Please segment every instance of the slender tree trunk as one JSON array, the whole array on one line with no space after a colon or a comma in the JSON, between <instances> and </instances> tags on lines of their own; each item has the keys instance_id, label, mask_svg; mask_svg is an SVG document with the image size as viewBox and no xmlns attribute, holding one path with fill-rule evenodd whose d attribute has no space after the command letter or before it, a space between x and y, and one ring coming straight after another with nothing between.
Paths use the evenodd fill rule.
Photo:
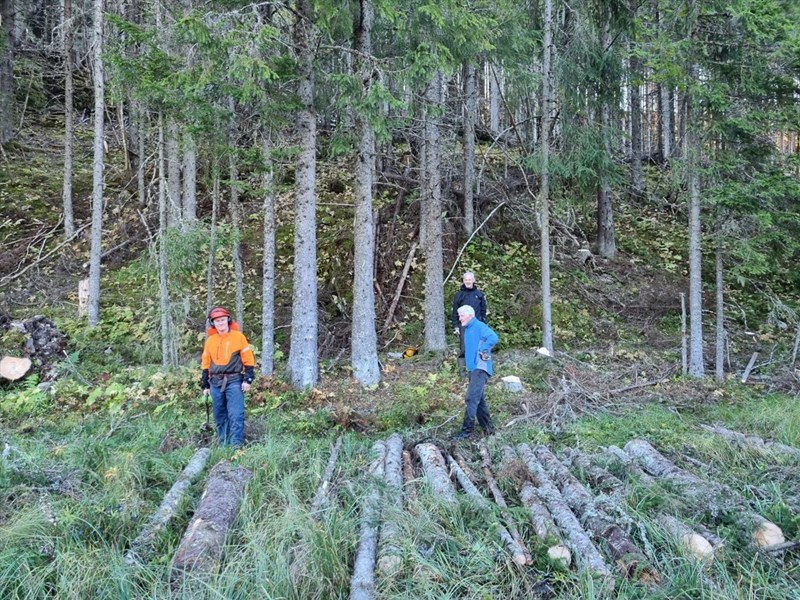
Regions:
<instances>
[{"instance_id":1,"label":"slender tree trunk","mask_svg":"<svg viewBox=\"0 0 800 600\"><path fill-rule=\"evenodd\" d=\"M138 150L137 171L137 190L139 203L142 208L147 205L147 188L145 176L145 158L146 146L145 142L146 120L146 115L144 107L138 101L132 104L134 117L137 122L137 135L136 137Z\"/></svg>"},{"instance_id":2,"label":"slender tree trunk","mask_svg":"<svg viewBox=\"0 0 800 600\"><path fill-rule=\"evenodd\" d=\"M270 376L274 373L275 290L275 262L276 248L275 235L276 231L275 218L275 198L273 186L273 167L271 155L272 143L268 129L264 134L262 140L262 150L264 158L264 174L263 178L264 194L262 211L264 219L263 232L262 303L262 346L261 375Z\"/></svg>"},{"instance_id":3,"label":"slender tree trunk","mask_svg":"<svg viewBox=\"0 0 800 600\"><path fill-rule=\"evenodd\" d=\"M630 101L631 105L630 114L631 160L631 199L637 200L642 198L644 189L642 169L641 108L640 81L641 61L635 54L636 49L632 40L629 45L630 51L630 57L629 61L630 67ZM634 11L636 5L632 4Z\"/></svg>"},{"instance_id":4,"label":"slender tree trunk","mask_svg":"<svg viewBox=\"0 0 800 600\"><path fill-rule=\"evenodd\" d=\"M183 170L183 206L182 223L184 230L188 230L195 226L197 218L196 185L196 146L194 138L191 133L184 133L183 139L184 143Z\"/></svg>"},{"instance_id":5,"label":"slender tree trunk","mask_svg":"<svg viewBox=\"0 0 800 600\"><path fill-rule=\"evenodd\" d=\"M552 66L551 62L553 41L552 31L553 27L553 9L552 0L544 0L543 62L542 67L543 78L542 91L542 130L540 139L541 145L541 172L540 191L541 255L542 313L542 344L552 355L553 349L551 300L550 281L549 212L549 189L550 181L549 166L552 99Z\"/></svg>"},{"instance_id":6,"label":"slender tree trunk","mask_svg":"<svg viewBox=\"0 0 800 600\"><path fill-rule=\"evenodd\" d=\"M315 197L316 179L316 118L313 105L314 93L313 54L314 44L312 37L313 8L310 0L298 0L298 13L294 28L294 35L299 61L298 98L300 105L296 115L296 127L300 150L295 165L295 212L294 257L291 344L287 367L287 374L293 386L298 389L312 387L316 384L318 376L317 343L318 330Z\"/></svg>"},{"instance_id":7,"label":"slender tree trunk","mask_svg":"<svg viewBox=\"0 0 800 600\"><path fill-rule=\"evenodd\" d=\"M242 330L244 329L243 303L243 267L241 255L241 209L239 201L238 174L238 158L236 150L236 137L234 133L237 127L236 123L234 101L230 98L231 111L234 116L231 126L229 164L230 213L232 232L232 243L231 252L234 269L235 287L235 310L236 320Z\"/></svg>"},{"instance_id":8,"label":"slender tree trunk","mask_svg":"<svg viewBox=\"0 0 800 600\"><path fill-rule=\"evenodd\" d=\"M14 79L13 70L14 58L13 47L15 20L16 14L13 0L0 0L0 20L2 24L0 31L0 147L12 138L14 131Z\"/></svg>"},{"instance_id":9,"label":"slender tree trunk","mask_svg":"<svg viewBox=\"0 0 800 600\"><path fill-rule=\"evenodd\" d=\"M161 335L162 365L168 367L177 364L177 358L175 350L168 282L167 264L168 260L167 255L166 233L169 226L169 209L167 195L166 168L164 122L163 114L159 111L158 134L158 156L159 168L158 198L159 218L158 244L159 288Z\"/></svg>"},{"instance_id":10,"label":"slender tree trunk","mask_svg":"<svg viewBox=\"0 0 800 600\"><path fill-rule=\"evenodd\" d=\"M716 331L715 340L716 340L715 357L715 381L721 384L724 380L724 354L725 338L724 315L724 293L723 270L723 253L721 228L722 220L722 214L718 211L717 222L715 257L716 321L715 327Z\"/></svg>"},{"instance_id":11,"label":"slender tree trunk","mask_svg":"<svg viewBox=\"0 0 800 600\"><path fill-rule=\"evenodd\" d=\"M75 232L72 197L73 145L73 117L74 113L73 102L73 69L72 52L73 40L73 26L71 6L71 0L64 0L63 11L63 22L65 89L65 130L64 153L63 202L64 224L65 239L71 238Z\"/></svg>"},{"instance_id":12,"label":"slender tree trunk","mask_svg":"<svg viewBox=\"0 0 800 600\"><path fill-rule=\"evenodd\" d=\"M690 324L689 375L696 378L702 378L704 373L702 312L702 282L701 267L702 263L701 246L701 206L699 164L701 150L697 132L700 125L698 111L693 105L692 99L687 98L686 113L687 117L685 161L689 195L689 306ZM696 73L698 69L694 68L692 72Z\"/></svg>"},{"instance_id":13,"label":"slender tree trunk","mask_svg":"<svg viewBox=\"0 0 800 600\"><path fill-rule=\"evenodd\" d=\"M473 233L475 225L474 218L474 191L475 169L475 129L477 118L476 70L474 64L466 61L464 69L465 103L464 134L464 204L463 208L465 233L468 237Z\"/></svg>"},{"instance_id":14,"label":"slender tree trunk","mask_svg":"<svg viewBox=\"0 0 800 600\"><path fill-rule=\"evenodd\" d=\"M167 116L167 127L165 132L167 171L168 218L168 228L174 228L181 225L181 187L179 145L179 135L177 123L173 116Z\"/></svg>"},{"instance_id":15,"label":"slender tree trunk","mask_svg":"<svg viewBox=\"0 0 800 600\"><path fill-rule=\"evenodd\" d=\"M104 113L105 109L104 94L103 36L104 5L103 0L93 0L93 23L94 45L93 52L94 68L93 72L94 84L94 146L93 171L92 216L89 285L88 322L91 328L99 324L100 273L101 269L104 171Z\"/></svg>"},{"instance_id":16,"label":"slender tree trunk","mask_svg":"<svg viewBox=\"0 0 800 600\"><path fill-rule=\"evenodd\" d=\"M500 127L500 86L498 82L499 74L492 64L488 64L488 71L490 95L489 102L489 127L492 135L498 135Z\"/></svg>"},{"instance_id":17,"label":"slender tree trunk","mask_svg":"<svg viewBox=\"0 0 800 600\"><path fill-rule=\"evenodd\" d=\"M213 309L214 269L216 246L216 232L220 203L220 181L221 177L219 161L219 157L215 154L212 159L212 209L210 231L209 251L207 262L207 286L206 315Z\"/></svg>"},{"instance_id":18,"label":"slender tree trunk","mask_svg":"<svg viewBox=\"0 0 800 600\"><path fill-rule=\"evenodd\" d=\"M354 378L365 386L374 386L381 380L377 354L377 338L375 324L375 303L373 281L373 269L374 249L372 196L375 143L374 131L367 114L360 110L355 112L355 124L360 138L355 168L354 267L351 349L351 360ZM371 0L359 0L360 11L355 30L356 68L362 82L363 93L368 96L372 84L374 71L371 62L372 42L371 38L374 19L374 7Z\"/></svg>"},{"instance_id":19,"label":"slender tree trunk","mask_svg":"<svg viewBox=\"0 0 800 600\"><path fill-rule=\"evenodd\" d=\"M600 175L598 194L598 214L597 243L598 254L604 258L613 259L616 254L615 231L613 217L613 211L611 187L607 171L603 169ZM611 149L611 129L610 102L609 98L603 98L600 113L600 127L604 150L608 161L613 160ZM604 53L609 53L612 41L609 18L607 17L604 27L602 41Z\"/></svg>"},{"instance_id":20,"label":"slender tree trunk","mask_svg":"<svg viewBox=\"0 0 800 600\"><path fill-rule=\"evenodd\" d=\"M443 351L446 347L444 313L441 183L441 173L440 168L441 152L440 113L443 106L442 91L442 74L440 70L436 70L428 84L426 92L426 104L434 110L428 112L425 129L427 160L427 169L425 185L428 186L428 208L426 212L425 277L424 327L425 349L433 351Z\"/></svg>"}]
</instances>

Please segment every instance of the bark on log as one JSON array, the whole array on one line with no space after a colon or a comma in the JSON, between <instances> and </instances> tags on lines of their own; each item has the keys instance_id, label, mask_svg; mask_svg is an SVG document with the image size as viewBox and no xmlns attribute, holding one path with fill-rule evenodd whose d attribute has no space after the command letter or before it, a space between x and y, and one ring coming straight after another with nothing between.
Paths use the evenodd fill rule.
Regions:
<instances>
[{"instance_id":1,"label":"bark on log","mask_svg":"<svg viewBox=\"0 0 800 600\"><path fill-rule=\"evenodd\" d=\"M655 479L643 470L635 460L620 448L616 446L609 446L602 454L623 467L628 475L635 477L638 482L645 486L651 487L657 485Z\"/></svg>"},{"instance_id":2,"label":"bark on log","mask_svg":"<svg viewBox=\"0 0 800 600\"><path fill-rule=\"evenodd\" d=\"M358 548L350 582L350 600L370 600L374 597L375 579L374 574L378 543L381 509L379 481L384 479L384 466L387 450L386 443L380 439L372 447L373 460L369 468L369 490L362 502L360 535Z\"/></svg>"},{"instance_id":3,"label":"bark on log","mask_svg":"<svg viewBox=\"0 0 800 600\"><path fill-rule=\"evenodd\" d=\"M661 514L657 517L656 521L663 529L677 540L684 549L689 552L698 560L704 563L710 563L714 558L714 549L710 543L700 534L695 532L689 527L673 516Z\"/></svg>"},{"instance_id":4,"label":"bark on log","mask_svg":"<svg viewBox=\"0 0 800 600\"><path fill-rule=\"evenodd\" d=\"M225 540L236 519L244 493L247 484L253 476L252 472L242 467L235 467L226 461L221 461L210 472L207 485L194 516L191 520L174 555L172 563L172 581L174 586L178 585L187 573L200 576L207 574L216 569L221 558Z\"/></svg>"},{"instance_id":5,"label":"bark on log","mask_svg":"<svg viewBox=\"0 0 800 600\"><path fill-rule=\"evenodd\" d=\"M403 508L403 488L402 465L403 441L400 435L394 434L387 441L387 449L385 461L386 503L387 508L392 509L397 513L401 512ZM390 574L396 572L401 565L400 550L397 542L398 534L398 525L390 511L387 519L387 513L383 513L381 528L378 567L383 574Z\"/></svg>"},{"instance_id":6,"label":"bark on log","mask_svg":"<svg viewBox=\"0 0 800 600\"><path fill-rule=\"evenodd\" d=\"M448 455L448 463L464 491L473 498L485 513L490 517L492 509L488 501L480 492L459 464L452 456ZM527 564L528 560L523 549L520 545L512 536L509 532L498 520L494 519L496 531L501 541L511 556L512 561L519 566L523 566Z\"/></svg>"},{"instance_id":7,"label":"bark on log","mask_svg":"<svg viewBox=\"0 0 800 600\"><path fill-rule=\"evenodd\" d=\"M318 522L321 513L328 501L330 493L331 481L337 462L342 443L342 438L340 435L332 446L326 468L316 491L309 510L311 518Z\"/></svg>"},{"instance_id":8,"label":"bark on log","mask_svg":"<svg viewBox=\"0 0 800 600\"><path fill-rule=\"evenodd\" d=\"M125 556L126 563L130 565L141 562L146 562L153 553L153 545L157 536L175 515L184 497L192 482L203 470L211 452L209 448L200 448L195 453L165 496L158 508L149 519L145 526L134 540Z\"/></svg>"},{"instance_id":9,"label":"bark on log","mask_svg":"<svg viewBox=\"0 0 800 600\"><path fill-rule=\"evenodd\" d=\"M625 577L637 576L641 580L657 584L660 579L658 572L649 563L648 559L628 535L607 513L597 506L593 496L545 446L539 445L534 450L534 454L549 476L556 484L567 503L576 515L580 517L584 526L592 533L595 539L604 545L608 554L620 570Z\"/></svg>"},{"instance_id":10,"label":"bark on log","mask_svg":"<svg viewBox=\"0 0 800 600\"><path fill-rule=\"evenodd\" d=\"M605 469L593 463L590 457L574 449L568 449L564 454L572 466L584 475L593 486L607 493L613 498L618 498L624 495L625 491L625 484L617 477Z\"/></svg>"},{"instance_id":11,"label":"bark on log","mask_svg":"<svg viewBox=\"0 0 800 600\"><path fill-rule=\"evenodd\" d=\"M750 531L753 542L760 548L767 548L786 542L781 529L776 525L750 509L744 498L726 486L704 480L693 474L680 468L667 459L645 440L637 439L628 442L625 446L624 451L637 460L646 471L657 477L667 480L683 492L684 497L696 503L707 507L713 512L724 511L731 515L744 527Z\"/></svg>"},{"instance_id":12,"label":"bark on log","mask_svg":"<svg viewBox=\"0 0 800 600\"><path fill-rule=\"evenodd\" d=\"M800 449L777 442L771 441L767 441L757 436L750 436L734 431L730 430L718 425L712 426L701 424L702 428L723 438L731 444L746 448L752 449L762 454L771 455L789 459L796 461L800 461Z\"/></svg>"},{"instance_id":13,"label":"bark on log","mask_svg":"<svg viewBox=\"0 0 800 600\"><path fill-rule=\"evenodd\" d=\"M9 356L5 356L0 359L0 377L1 377L9 381L15 381L25 376L30 370L32 366L32 362L29 358Z\"/></svg>"},{"instance_id":14,"label":"bark on log","mask_svg":"<svg viewBox=\"0 0 800 600\"><path fill-rule=\"evenodd\" d=\"M521 535L512 517L508 511L508 506L494 477L491 467L492 467L491 458L487 447L484 440L480 444L479 449L482 460L482 468L485 480L491 492L496 504L501 508L501 516L506 524L511 535L518 544L525 555L527 564L532 564L533 560L531 554L525 545Z\"/></svg>"},{"instance_id":15,"label":"bark on log","mask_svg":"<svg viewBox=\"0 0 800 600\"><path fill-rule=\"evenodd\" d=\"M612 576L609 568L573 512L569 508L564 498L539 462L530 448L527 444L519 444L517 451L527 467L535 485L537 494L543 500L554 520L563 533L564 538L582 570L588 570L611 583Z\"/></svg>"},{"instance_id":16,"label":"bark on log","mask_svg":"<svg viewBox=\"0 0 800 600\"><path fill-rule=\"evenodd\" d=\"M455 504L457 500L455 489L447 471L443 457L438 447L431 443L422 443L415 446L415 451L419 457L422 464L425 475L435 495L447 502Z\"/></svg>"},{"instance_id":17,"label":"bark on log","mask_svg":"<svg viewBox=\"0 0 800 600\"><path fill-rule=\"evenodd\" d=\"M402 454L403 468L403 482L405 494L409 501L416 501L417 497L416 490L414 483L415 479L414 475L414 471L411 459L410 451L404 450Z\"/></svg>"}]
</instances>

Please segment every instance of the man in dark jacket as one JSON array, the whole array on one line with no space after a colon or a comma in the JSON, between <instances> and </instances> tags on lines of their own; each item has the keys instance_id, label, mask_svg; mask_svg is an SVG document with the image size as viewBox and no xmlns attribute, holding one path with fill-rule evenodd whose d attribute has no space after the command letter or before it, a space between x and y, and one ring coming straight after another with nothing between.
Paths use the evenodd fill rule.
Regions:
<instances>
[{"instance_id":1,"label":"man in dark jacket","mask_svg":"<svg viewBox=\"0 0 800 600\"><path fill-rule=\"evenodd\" d=\"M485 294L475 286L475 277L472 272L468 271L464 273L462 278L463 284L459 291L454 296L452 311L452 318L453 334L460 336L460 347L458 359L459 373L462 378L466 376L464 352L463 328L459 322L458 309L462 306L471 306L477 319L485 323L487 311Z\"/></svg>"}]
</instances>

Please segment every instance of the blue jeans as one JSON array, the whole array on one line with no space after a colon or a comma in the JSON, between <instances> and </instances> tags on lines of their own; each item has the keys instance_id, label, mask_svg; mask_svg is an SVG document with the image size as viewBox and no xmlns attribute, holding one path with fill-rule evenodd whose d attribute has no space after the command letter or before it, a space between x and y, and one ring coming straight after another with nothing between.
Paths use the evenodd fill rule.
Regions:
<instances>
[{"instance_id":1,"label":"blue jeans","mask_svg":"<svg viewBox=\"0 0 800 600\"><path fill-rule=\"evenodd\" d=\"M210 390L212 401L212 408L220 446L230 445L238 448L243 444L244 427L244 394L241 387L242 379L235 381L228 381L223 392L221 386L211 385Z\"/></svg>"},{"instance_id":2,"label":"blue jeans","mask_svg":"<svg viewBox=\"0 0 800 600\"><path fill-rule=\"evenodd\" d=\"M469 383L465 400L466 406L464 419L461 432L469 434L473 432L476 416L480 425L487 433L493 429L493 425L489 414L488 407L485 398L485 386L488 380L489 376L487 372L480 369L475 369L469 372Z\"/></svg>"}]
</instances>

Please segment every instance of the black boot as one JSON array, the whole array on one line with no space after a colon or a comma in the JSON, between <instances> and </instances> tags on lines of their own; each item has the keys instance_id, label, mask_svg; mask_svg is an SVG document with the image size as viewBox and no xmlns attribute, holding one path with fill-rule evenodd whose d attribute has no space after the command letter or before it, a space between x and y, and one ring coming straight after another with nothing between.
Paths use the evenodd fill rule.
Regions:
<instances>
[{"instance_id":1,"label":"black boot","mask_svg":"<svg viewBox=\"0 0 800 600\"><path fill-rule=\"evenodd\" d=\"M471 433L472 432L463 430L451 438L453 442L457 442L469 439L471 435Z\"/></svg>"}]
</instances>

